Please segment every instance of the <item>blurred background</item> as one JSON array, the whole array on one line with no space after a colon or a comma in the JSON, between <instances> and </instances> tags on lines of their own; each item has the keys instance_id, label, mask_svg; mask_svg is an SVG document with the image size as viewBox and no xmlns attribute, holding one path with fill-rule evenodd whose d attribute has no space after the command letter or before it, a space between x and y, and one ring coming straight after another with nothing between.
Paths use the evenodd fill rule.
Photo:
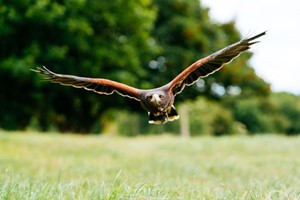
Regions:
<instances>
[{"instance_id":1,"label":"blurred background","mask_svg":"<svg viewBox=\"0 0 300 200\"><path fill-rule=\"evenodd\" d=\"M298 30L295 16L289 16L289 11L275 1L265 1L271 4L252 2L253 7L232 1L226 5L217 1L181 0L104 0L100 1L70 0L61 1L37 0L2 1L0 8L0 130L21 130L50 131L79 133L114 134L132 136L143 134L170 133L174 134L201 135L255 134L272 133L291 135L300 134L300 115L299 60L299 44L299 40L294 39ZM170 81L180 72L195 61L241 39L266 30L268 34L260 39L261 43L255 45L252 50L244 53L223 69L187 88L176 99L175 106L179 108L181 119L161 126L149 125L147 113L141 108L139 102L113 94L112 96L100 95L82 90L42 81L42 77L29 70L38 67L45 66L57 73L70 74L89 77L100 77L122 82L135 87L146 89L160 86ZM230 15L223 15L220 9L228 13Z\"/></svg>"}]
</instances>

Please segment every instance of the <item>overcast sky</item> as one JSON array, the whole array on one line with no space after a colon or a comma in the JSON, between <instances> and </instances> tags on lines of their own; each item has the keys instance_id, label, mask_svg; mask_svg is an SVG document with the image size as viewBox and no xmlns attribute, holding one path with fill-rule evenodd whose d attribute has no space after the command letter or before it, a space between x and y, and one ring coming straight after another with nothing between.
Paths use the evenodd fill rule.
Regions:
<instances>
[{"instance_id":1,"label":"overcast sky","mask_svg":"<svg viewBox=\"0 0 300 200\"><path fill-rule=\"evenodd\" d=\"M252 47L254 54L251 60L251 64L255 69L258 75L271 84L273 91L285 91L294 93L300 95L300 1L294 0L251 0L246 1L236 0L201 0L202 4L210 8L210 15L215 21L222 22L227 22L231 20L235 20L238 29L244 37L258 33L267 30L267 35L259 39L262 42Z\"/></svg>"}]
</instances>

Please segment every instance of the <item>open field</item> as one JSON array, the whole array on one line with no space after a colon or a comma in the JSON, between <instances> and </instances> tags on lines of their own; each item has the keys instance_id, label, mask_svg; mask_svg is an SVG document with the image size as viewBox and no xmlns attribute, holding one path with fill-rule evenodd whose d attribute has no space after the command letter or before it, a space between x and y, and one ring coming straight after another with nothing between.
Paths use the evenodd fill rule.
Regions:
<instances>
[{"instance_id":1,"label":"open field","mask_svg":"<svg viewBox=\"0 0 300 200\"><path fill-rule=\"evenodd\" d=\"M214 138L204 137L185 139L166 135L130 138L99 136L88 136L49 134L10 133L1 131L0 136L0 199L152 199L258 199L300 199L300 137L265 136L245 137L247 136Z\"/></svg>"}]
</instances>

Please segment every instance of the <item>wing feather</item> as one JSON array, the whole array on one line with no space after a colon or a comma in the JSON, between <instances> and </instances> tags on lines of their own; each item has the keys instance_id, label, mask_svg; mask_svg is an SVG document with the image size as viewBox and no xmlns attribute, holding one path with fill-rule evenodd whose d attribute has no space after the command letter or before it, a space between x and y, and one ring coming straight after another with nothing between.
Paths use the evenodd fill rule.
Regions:
<instances>
[{"instance_id":1,"label":"wing feather","mask_svg":"<svg viewBox=\"0 0 300 200\"><path fill-rule=\"evenodd\" d=\"M226 64L230 62L235 58L245 51L249 49L251 45L257 43L257 41L252 41L266 34L266 31L247 39L242 40L238 42L224 48L208 56L197 61L191 65L183 71L177 76L168 84L169 90L175 95L179 94L183 90L185 86L191 85L200 79L209 75L220 69Z\"/></svg>"},{"instance_id":2,"label":"wing feather","mask_svg":"<svg viewBox=\"0 0 300 200\"><path fill-rule=\"evenodd\" d=\"M48 80L54 83L60 83L61 85L70 86L77 88L81 88L101 94L111 95L115 92L125 97L133 98L134 99L140 101L140 90L121 83L114 81L106 79L98 78L88 78L76 76L60 74L57 74L51 71L45 67L41 68L38 68L32 71L45 75L45 80Z\"/></svg>"}]
</instances>

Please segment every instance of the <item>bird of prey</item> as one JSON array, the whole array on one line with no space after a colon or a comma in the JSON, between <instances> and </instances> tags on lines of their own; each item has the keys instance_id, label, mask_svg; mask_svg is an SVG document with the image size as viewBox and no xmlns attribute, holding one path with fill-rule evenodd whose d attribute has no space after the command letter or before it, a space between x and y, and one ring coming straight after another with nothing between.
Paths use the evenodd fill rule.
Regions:
<instances>
[{"instance_id":1,"label":"bird of prey","mask_svg":"<svg viewBox=\"0 0 300 200\"><path fill-rule=\"evenodd\" d=\"M111 95L115 92L125 97L128 97L140 101L142 107L148 112L150 124L162 124L180 118L173 104L176 95L182 92L185 86L190 86L198 80L211 74L223 67L223 65L230 62L241 53L249 49L251 45L257 43L256 39L266 34L266 32L263 32L252 37L244 39L238 42L228 46L204 58L198 60L192 64L175 77L172 81L160 87L152 89L138 89L115 81L102 78L88 78L54 73L45 67L32 70L36 72L45 75L45 79L55 83L59 83L63 85L76 87L77 88L81 88L101 94Z\"/></svg>"}]
</instances>

